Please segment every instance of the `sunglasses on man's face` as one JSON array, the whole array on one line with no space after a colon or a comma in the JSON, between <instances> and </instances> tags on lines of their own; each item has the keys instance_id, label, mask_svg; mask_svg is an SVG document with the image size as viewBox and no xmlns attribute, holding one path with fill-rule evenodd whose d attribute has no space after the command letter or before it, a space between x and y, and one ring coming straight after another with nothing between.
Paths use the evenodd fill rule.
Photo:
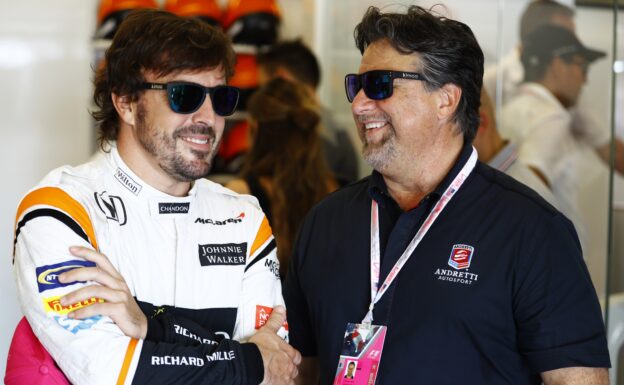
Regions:
<instances>
[{"instance_id":1,"label":"sunglasses on man's face","mask_svg":"<svg viewBox=\"0 0 624 385\"><path fill-rule=\"evenodd\" d=\"M196 83L182 82L173 82L165 84L157 83L144 83L143 88L150 90L166 90L168 102L170 107L174 112L182 114L189 114L198 110L203 105L207 93L210 97L213 110L217 115L225 117L233 114L238 103L239 97L239 89L231 86L221 85L214 87L205 87Z\"/></svg>"},{"instance_id":2,"label":"sunglasses on man's face","mask_svg":"<svg viewBox=\"0 0 624 385\"><path fill-rule=\"evenodd\" d=\"M398 71L382 70L374 70L359 74L349 74L345 76L345 88L348 101L352 102L360 89L364 89L364 93L369 99L376 100L382 100L391 97L393 93L393 79L398 78L427 81L422 75L418 73Z\"/></svg>"}]
</instances>

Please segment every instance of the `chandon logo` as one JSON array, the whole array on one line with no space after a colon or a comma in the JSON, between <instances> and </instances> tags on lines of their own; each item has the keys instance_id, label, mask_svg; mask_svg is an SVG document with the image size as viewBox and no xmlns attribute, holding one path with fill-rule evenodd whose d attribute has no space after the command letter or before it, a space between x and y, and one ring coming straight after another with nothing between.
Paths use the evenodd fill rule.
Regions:
<instances>
[{"instance_id":1,"label":"chandon logo","mask_svg":"<svg viewBox=\"0 0 624 385\"><path fill-rule=\"evenodd\" d=\"M187 202L177 203L158 203L158 209L160 214L185 214L189 212L190 205L191 204Z\"/></svg>"}]
</instances>

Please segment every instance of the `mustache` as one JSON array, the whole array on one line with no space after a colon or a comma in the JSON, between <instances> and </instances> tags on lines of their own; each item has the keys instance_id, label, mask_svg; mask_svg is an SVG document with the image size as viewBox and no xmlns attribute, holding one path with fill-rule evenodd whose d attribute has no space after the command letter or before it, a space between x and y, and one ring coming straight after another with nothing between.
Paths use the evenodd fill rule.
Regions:
<instances>
[{"instance_id":1,"label":"mustache","mask_svg":"<svg viewBox=\"0 0 624 385\"><path fill-rule=\"evenodd\" d=\"M359 123L363 123L364 124L373 121L385 120L386 121L391 122L390 118L387 114L383 113L378 113L374 115L356 115L356 118Z\"/></svg>"},{"instance_id":2,"label":"mustache","mask_svg":"<svg viewBox=\"0 0 624 385\"><path fill-rule=\"evenodd\" d=\"M196 135L205 135L210 137L210 139L214 141L216 137L216 134L212 126L202 125L191 125L189 126L179 127L174 131L173 136L175 139L181 136Z\"/></svg>"}]
</instances>

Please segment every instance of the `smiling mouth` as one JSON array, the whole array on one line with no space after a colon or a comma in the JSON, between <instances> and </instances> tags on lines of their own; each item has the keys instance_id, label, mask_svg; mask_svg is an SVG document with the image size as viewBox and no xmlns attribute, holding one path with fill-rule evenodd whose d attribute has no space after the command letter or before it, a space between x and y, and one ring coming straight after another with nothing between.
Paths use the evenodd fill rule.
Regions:
<instances>
[{"instance_id":1,"label":"smiling mouth","mask_svg":"<svg viewBox=\"0 0 624 385\"><path fill-rule=\"evenodd\" d=\"M191 143L200 145L204 145L208 143L209 142L209 138L186 137L182 136L181 139L184 141Z\"/></svg>"},{"instance_id":2,"label":"smiling mouth","mask_svg":"<svg viewBox=\"0 0 624 385\"><path fill-rule=\"evenodd\" d=\"M382 127L387 124L385 123L387 122L373 122L369 123L365 123L364 125L365 130L369 130Z\"/></svg>"}]
</instances>

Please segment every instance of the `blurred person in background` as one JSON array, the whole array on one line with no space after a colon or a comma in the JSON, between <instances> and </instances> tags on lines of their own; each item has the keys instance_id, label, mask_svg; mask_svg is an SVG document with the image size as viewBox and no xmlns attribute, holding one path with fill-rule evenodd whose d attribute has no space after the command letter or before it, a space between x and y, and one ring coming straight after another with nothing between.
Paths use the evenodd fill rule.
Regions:
<instances>
[{"instance_id":1,"label":"blurred person in background","mask_svg":"<svg viewBox=\"0 0 624 385\"><path fill-rule=\"evenodd\" d=\"M302 85L277 76L263 85L249 100L247 107L250 125L250 150L246 155L240 178L230 182L225 186L241 194L250 194L256 196L274 231L277 245L277 253L280 264L280 276L285 275L293 243L302 220L311 207L336 188L337 184L328 168L322 155L319 132L320 118L308 93Z\"/></svg>"},{"instance_id":2,"label":"blurred person in background","mask_svg":"<svg viewBox=\"0 0 624 385\"><path fill-rule=\"evenodd\" d=\"M282 339L288 336L281 325L285 321L281 285L273 267L278 264L272 231L255 198L240 196L204 178L209 170L224 129L224 117L234 112L238 99L238 89L225 85L233 72L234 52L225 34L203 22L156 10L141 10L128 14L117 31L96 76L94 97L101 144L111 143L110 151L79 167L64 166L51 172L21 200L16 217L14 272L21 307L35 335L73 384L209 384L291 384L300 355ZM8 383L23 370L15 356L26 353L18 338L14 338L5 379ZM33 362L31 370L36 374L41 369ZM31 357L22 357L22 362L32 362Z\"/></svg>"},{"instance_id":3,"label":"blurred person in background","mask_svg":"<svg viewBox=\"0 0 624 385\"><path fill-rule=\"evenodd\" d=\"M556 200L552 192L544 182L526 165L521 161L518 160L518 145L509 140L502 137L497 126L493 103L486 90L482 87L481 94L481 103L479 109L479 125L473 143L473 145L477 151L479 160L486 163L492 167L513 177L520 182L530 187L538 193L546 200L554 206L558 207Z\"/></svg>"},{"instance_id":4,"label":"blurred person in background","mask_svg":"<svg viewBox=\"0 0 624 385\"><path fill-rule=\"evenodd\" d=\"M317 59L313 52L299 39L277 42L265 52L258 56L259 76L260 85L276 77L281 77L302 84L310 95L314 107L318 112L322 121L321 138L321 148L328 166L341 186L356 181L358 177L358 154L346 128L342 126L335 120L331 111L319 100L317 92L321 79L321 70Z\"/></svg>"},{"instance_id":5,"label":"blurred person in background","mask_svg":"<svg viewBox=\"0 0 624 385\"><path fill-rule=\"evenodd\" d=\"M542 26L549 25L561 27L573 33L575 32L574 9L553 0L532 0L522 14L519 27L520 45L503 57L500 63L486 68L483 81L484 87L493 99L497 100L498 88L496 82L500 81L501 98L503 107L519 93L519 87L525 80L525 69L521 61L521 55L523 48L531 34ZM604 119L600 119L590 107L586 100L580 98L580 103L570 106L570 131L577 141L584 143L592 147L605 164L609 165L611 152L610 133ZM615 170L622 174L624 173L624 141L620 138L615 138ZM506 135L511 134L504 123L500 128Z\"/></svg>"},{"instance_id":6,"label":"blurred person in background","mask_svg":"<svg viewBox=\"0 0 624 385\"><path fill-rule=\"evenodd\" d=\"M501 136L497 125L494 106L486 90L482 87L481 94L481 104L479 108L479 125L473 143L478 153L479 160L498 170L507 174L534 190L547 201L567 216L574 224L584 249L587 247L588 237L586 227L577 209L569 204L566 200L561 201L556 198L553 192L545 182L528 166L519 158L519 147L517 143Z\"/></svg>"},{"instance_id":7,"label":"blurred person in background","mask_svg":"<svg viewBox=\"0 0 624 385\"><path fill-rule=\"evenodd\" d=\"M552 186L561 175L568 171L563 161L578 151L578 147L587 145L575 137L572 128L572 117L569 110L576 105L586 80L589 67L593 62L605 56L604 52L588 48L568 29L552 25L543 25L531 33L525 40L522 51L521 60L524 70L524 79L516 94L503 108L501 115L501 127L505 135L518 142L520 146L520 157L548 186Z\"/></svg>"}]
</instances>

